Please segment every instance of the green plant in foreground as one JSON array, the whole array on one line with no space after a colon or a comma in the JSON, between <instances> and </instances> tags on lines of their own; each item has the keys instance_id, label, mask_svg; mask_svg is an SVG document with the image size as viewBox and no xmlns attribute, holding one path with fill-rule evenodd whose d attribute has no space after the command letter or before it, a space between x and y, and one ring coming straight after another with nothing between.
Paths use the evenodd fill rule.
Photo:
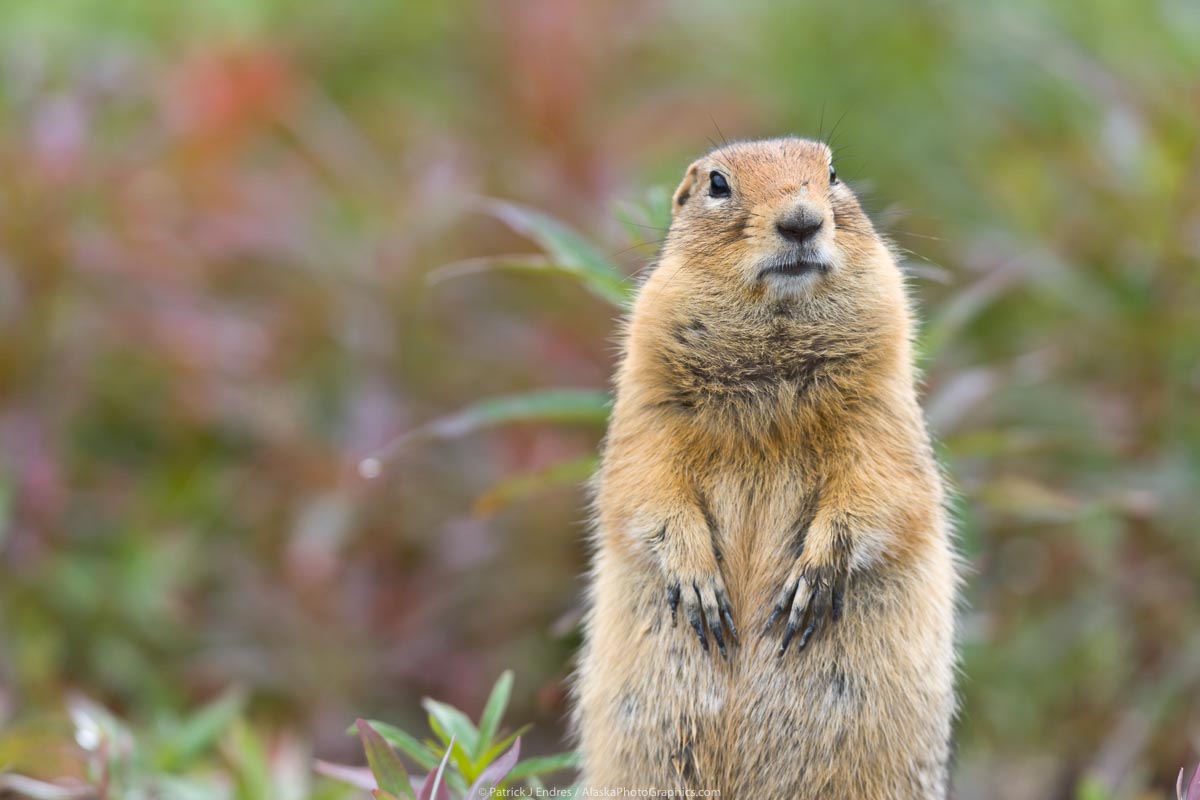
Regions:
<instances>
[{"instance_id":1,"label":"green plant in foreground","mask_svg":"<svg viewBox=\"0 0 1200 800\"><path fill-rule=\"evenodd\" d=\"M409 798L416 800L462 798L487 796L487 792L521 782L530 788L542 786L540 777L576 767L579 760L574 752L520 760L520 737L529 727L501 736L501 722L510 698L513 679L512 671L507 671L496 681L477 726L466 714L454 707L428 698L423 701L431 730L436 738L422 741L397 727L381 721L358 720L348 732L361 737L370 769L365 770L324 762L317 762L318 773L372 790L382 800ZM429 773L419 780L410 778L397 750Z\"/></svg>"},{"instance_id":2,"label":"green plant in foreground","mask_svg":"<svg viewBox=\"0 0 1200 800\"><path fill-rule=\"evenodd\" d=\"M269 736L247 724L243 717L246 695L234 688L188 716L161 719L136 729L96 702L76 694L67 703L75 749L59 739L45 738L40 750L13 764L5 763L5 743L29 736L27 731L0 732L0 795L45 800L265 800L347 800L351 796L343 786L325 780L314 785L308 748L295 736Z\"/></svg>"},{"instance_id":3,"label":"green plant in foreground","mask_svg":"<svg viewBox=\"0 0 1200 800\"><path fill-rule=\"evenodd\" d=\"M27 766L37 777L7 770L25 765L0 763L0 795L46 800L349 800L365 788L380 800L452 800L487 796L490 790L521 784L530 789L542 786L541 777L575 768L579 759L569 753L520 760L520 737L529 726L502 735L501 724L511 693L513 674L506 671L494 685L478 725L455 707L430 699L423 701L434 737L422 741L388 723L359 720L351 730L361 737L369 767L361 768L311 760L306 747L293 736L267 736L244 722L245 694L234 689L188 716L136 730L103 706L77 695L68 702L76 756L55 768L35 763ZM411 778L396 749L429 774ZM6 736L0 731L0 759L4 759ZM47 749L62 749L59 742L49 742Z\"/></svg>"}]
</instances>

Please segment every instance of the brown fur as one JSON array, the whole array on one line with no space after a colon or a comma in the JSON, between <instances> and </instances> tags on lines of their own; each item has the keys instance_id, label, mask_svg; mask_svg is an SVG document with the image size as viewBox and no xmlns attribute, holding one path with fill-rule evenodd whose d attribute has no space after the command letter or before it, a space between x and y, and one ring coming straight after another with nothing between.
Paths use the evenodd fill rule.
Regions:
<instances>
[{"instance_id":1,"label":"brown fur","mask_svg":"<svg viewBox=\"0 0 1200 800\"><path fill-rule=\"evenodd\" d=\"M954 694L953 624L957 579L940 477L916 398L911 346L912 323L900 271L848 187L831 179L827 146L798 138L724 146L692 165L676 195L674 220L657 266L643 284L626 331L616 402L597 485L594 565L585 646L575 688L575 722L584 759L582 785L596 789L717 789L726 800L890 798L921 800L946 797ZM776 229L776 220L800 208L824 224L808 246L828 267L805 275L763 276L762 269L796 250ZM711 171L721 171L733 191L727 200L708 195ZM779 656L789 623L792 639Z\"/></svg>"}]
</instances>

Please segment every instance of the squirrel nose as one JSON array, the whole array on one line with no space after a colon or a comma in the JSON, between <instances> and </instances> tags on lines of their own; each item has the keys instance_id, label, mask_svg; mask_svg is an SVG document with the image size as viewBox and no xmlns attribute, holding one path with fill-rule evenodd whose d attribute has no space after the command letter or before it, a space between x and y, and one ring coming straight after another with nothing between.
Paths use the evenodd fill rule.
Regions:
<instances>
[{"instance_id":1,"label":"squirrel nose","mask_svg":"<svg viewBox=\"0 0 1200 800\"><path fill-rule=\"evenodd\" d=\"M801 207L785 214L777 220L776 229L783 238L798 243L804 243L816 235L823 225L823 219L813 208Z\"/></svg>"}]
</instances>

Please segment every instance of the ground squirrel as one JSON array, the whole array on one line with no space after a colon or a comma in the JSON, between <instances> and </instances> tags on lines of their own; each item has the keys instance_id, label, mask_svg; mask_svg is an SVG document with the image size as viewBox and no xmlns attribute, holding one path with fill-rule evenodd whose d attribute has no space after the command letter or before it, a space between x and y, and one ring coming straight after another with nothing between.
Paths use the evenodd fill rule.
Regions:
<instances>
[{"instance_id":1,"label":"ground squirrel","mask_svg":"<svg viewBox=\"0 0 1200 800\"><path fill-rule=\"evenodd\" d=\"M718 790L725 800L901 799L945 798L955 700L953 631L957 580L942 480L916 398L911 316L900 269L853 194L834 172L830 148L819 142L788 138L724 145L692 164L673 198L673 220L659 259L643 284L626 328L615 405L597 480L595 550L585 644L575 686L575 726L583 756L582 785L595 789Z\"/></svg>"}]
</instances>

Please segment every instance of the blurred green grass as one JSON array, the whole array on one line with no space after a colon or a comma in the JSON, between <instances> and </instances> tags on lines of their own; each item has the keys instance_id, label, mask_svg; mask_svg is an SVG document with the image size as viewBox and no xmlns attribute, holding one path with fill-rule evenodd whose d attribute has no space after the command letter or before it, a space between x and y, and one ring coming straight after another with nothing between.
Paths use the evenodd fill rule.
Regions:
<instances>
[{"instance_id":1,"label":"blurred green grass","mask_svg":"<svg viewBox=\"0 0 1200 800\"><path fill-rule=\"evenodd\" d=\"M479 708L494 675L511 665L522 678L516 716L536 722L529 752L557 748L584 556L581 492L544 489L531 502L503 489L594 453L600 428L522 424L405 449L374 482L357 478L355 464L388 440L484 398L548 387L605 388L612 365L613 310L569 281L493 273L427 286L426 275L456 260L535 252L537 247L478 210L480 196L519 202L565 221L632 275L660 235L653 213L622 226L629 204L674 185L689 159L724 136L825 135L879 223L903 249L922 313L928 412L957 485L968 578L958 785L961 798L1067 798L1086 783L1113 797L1161 796L1200 748L1200 544L1200 414L1200 16L1191 2L809 3L801 11L770 3L491 2L77 2L0 4L0 726L0 764L14 760L31 725L55 724L69 689L84 689L138 720L181 714L235 682L250 688L255 719L301 731L321 754L351 757L345 722L365 714L408 722L422 693Z\"/></svg>"}]
</instances>

